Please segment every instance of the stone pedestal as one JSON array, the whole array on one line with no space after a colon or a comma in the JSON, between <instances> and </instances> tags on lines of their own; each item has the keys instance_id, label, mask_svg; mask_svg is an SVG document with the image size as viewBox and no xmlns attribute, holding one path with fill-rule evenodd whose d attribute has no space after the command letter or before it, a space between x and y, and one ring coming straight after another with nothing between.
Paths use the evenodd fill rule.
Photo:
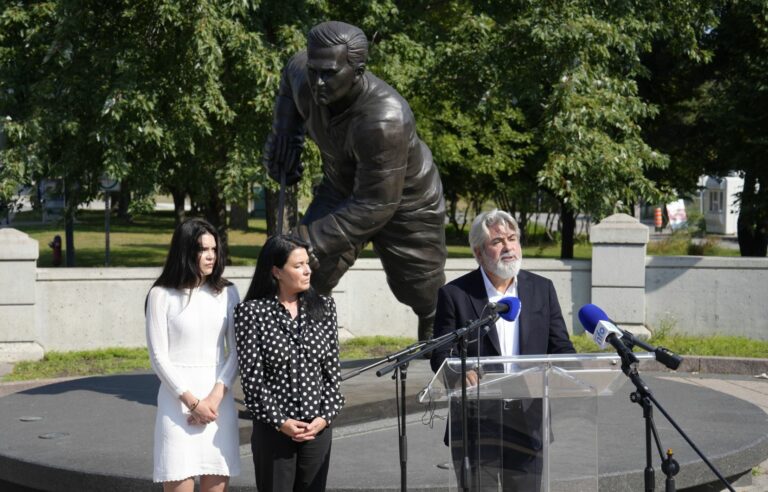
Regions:
<instances>
[{"instance_id":1,"label":"stone pedestal","mask_svg":"<svg viewBox=\"0 0 768 492\"><path fill-rule=\"evenodd\" d=\"M18 230L7 228L0 230L0 361L7 362L42 358L44 352L41 345L35 317L36 305L36 262L39 255L39 243Z\"/></svg>"},{"instance_id":2,"label":"stone pedestal","mask_svg":"<svg viewBox=\"0 0 768 492\"><path fill-rule=\"evenodd\" d=\"M591 302L600 307L621 327L641 336L650 334L645 325L645 279L646 247L649 240L649 228L627 214L614 214L591 228L590 237L593 245L592 254L592 279Z\"/></svg>"}]
</instances>

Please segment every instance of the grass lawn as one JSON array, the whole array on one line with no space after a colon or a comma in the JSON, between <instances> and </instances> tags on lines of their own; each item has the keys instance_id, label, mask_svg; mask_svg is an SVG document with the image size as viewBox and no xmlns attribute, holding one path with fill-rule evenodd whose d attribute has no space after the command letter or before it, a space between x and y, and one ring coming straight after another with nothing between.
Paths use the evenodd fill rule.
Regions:
<instances>
[{"instance_id":1,"label":"grass lawn","mask_svg":"<svg viewBox=\"0 0 768 492\"><path fill-rule=\"evenodd\" d=\"M740 256L739 250L721 246L719 240L715 238L710 238L694 241L690 234L685 231L678 231L667 236L662 240L649 243L647 250L647 255L662 256L697 255L700 256L729 256L736 257Z\"/></svg>"},{"instance_id":2,"label":"grass lawn","mask_svg":"<svg viewBox=\"0 0 768 492\"><path fill-rule=\"evenodd\" d=\"M662 329L647 341L653 346L664 347L681 356L711 356L745 358L768 358L768 341L751 339L743 337L717 335L705 337L697 337L672 333L668 330ZM597 346L588 334L570 337L578 353L591 353L597 351ZM608 348L602 352L613 352L614 348Z\"/></svg>"},{"instance_id":3,"label":"grass lawn","mask_svg":"<svg viewBox=\"0 0 768 492\"><path fill-rule=\"evenodd\" d=\"M29 361L16 363L12 372L5 377L4 381L12 381L64 377L112 374L150 369L147 350L143 348L127 349L121 347L103 350L70 352L49 352L42 361ZM768 358L768 341L762 341L730 336L694 337L673 334L662 329L660 334L649 340L652 345L663 346L680 355ZM340 343L341 360L377 359L382 358L414 343L413 338L373 336L356 338ZM589 336L580 335L572 337L574 345L579 353L594 353L597 348Z\"/></svg>"},{"instance_id":4,"label":"grass lawn","mask_svg":"<svg viewBox=\"0 0 768 492\"><path fill-rule=\"evenodd\" d=\"M136 267L141 266L160 266L164 263L174 228L173 213L160 211L149 215L140 215L135 217L132 223L112 217L110 221L110 266ZM103 266L105 259L105 234L104 213L95 211L81 211L78 215L74 234L76 257L76 266L86 267ZM233 265L254 265L261 246L266 239L266 224L264 219L249 219L249 231L229 230L230 256ZM39 267L52 267L52 254L48 244L55 235L60 235L64 242L65 235L63 221L36 224L22 214L18 214L16 221L25 223L19 229L38 241L40 245Z\"/></svg>"},{"instance_id":5,"label":"grass lawn","mask_svg":"<svg viewBox=\"0 0 768 492\"><path fill-rule=\"evenodd\" d=\"M156 211L151 214L135 216L131 223L112 216L110 220L110 266L161 266L164 262L174 227L173 213L169 211ZM84 267L103 266L105 259L105 234L104 213L100 211L83 210L78 214L75 231L76 266ZM648 243L648 255L682 255L739 256L738 250L722 247L716 238L695 242L687 232L682 231L670 235L663 240ZM230 258L233 265L254 265L262 244L266 239L266 219L250 218L247 231L229 230ZM39 242L40 250L39 267L52 267L52 253L48 245L55 235L60 235L64 241L64 225L62 220L42 224L39 212L19 212L12 226L28 234ZM560 243L547 238L541 226L531 226L523 252L524 258L547 258L556 259L560 257ZM457 233L449 226L446 233L448 258L472 258L465 232ZM579 235L574 244L574 259L591 260L592 248L586 237ZM361 254L362 258L376 258L370 243Z\"/></svg>"},{"instance_id":6,"label":"grass lawn","mask_svg":"<svg viewBox=\"0 0 768 492\"><path fill-rule=\"evenodd\" d=\"M128 267L151 266L161 266L164 262L174 227L173 212L158 211L151 214L135 216L131 223L112 216L110 220L110 266ZM104 212L84 210L78 214L74 235L76 255L75 264L79 267L103 266L105 261L105 233ZM250 218L248 231L229 230L230 259L233 266L254 265L261 247L266 239L266 220ZM43 224L37 212L18 213L12 226L20 230L39 242L40 250L39 267L52 267L52 251L48 244L56 234L65 239L64 225L62 220ZM525 258L560 258L560 244L537 237L522 249ZM448 258L473 258L465 234L448 233L447 238ZM578 241L573 254L576 259L591 259L591 245L585 241ZM361 254L361 258L375 258L375 254L370 243Z\"/></svg>"},{"instance_id":7,"label":"grass lawn","mask_svg":"<svg viewBox=\"0 0 768 492\"><path fill-rule=\"evenodd\" d=\"M41 361L23 361L14 364L13 371L4 377L4 381L14 381L78 376L101 375L131 372L150 368L148 353L145 348L112 348L100 350L63 352L48 352Z\"/></svg>"}]
</instances>

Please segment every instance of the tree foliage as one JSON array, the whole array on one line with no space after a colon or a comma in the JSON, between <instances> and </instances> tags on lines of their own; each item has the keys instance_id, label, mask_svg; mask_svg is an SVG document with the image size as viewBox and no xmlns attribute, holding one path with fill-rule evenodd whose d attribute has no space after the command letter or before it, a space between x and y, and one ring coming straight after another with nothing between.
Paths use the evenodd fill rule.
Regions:
<instances>
[{"instance_id":1,"label":"tree foliage","mask_svg":"<svg viewBox=\"0 0 768 492\"><path fill-rule=\"evenodd\" d=\"M76 204L95 197L97 178L104 172L120 177L136 195L149 194L157 186L182 200L185 196L224 229L226 204L243 202L253 180L274 188L265 178L260 165L261 146L271 123L272 102L282 66L291 54L303 47L308 28L322 20L339 19L360 26L372 40L368 68L398 90L413 107L421 137L427 142L440 169L452 220L459 229L460 204L469 204L469 214L491 201L525 217L538 209L542 192L558 203L566 227L579 212L598 220L614 211L626 211L639 200L657 202L690 185L695 166L678 164L704 154L708 169L747 169L745 162L759 162L764 149L764 117L752 101L765 99L765 5L757 0L642 0L607 2L603 0L488 0L242 1L187 0L129 1L59 0L30 2L0 1L0 113L7 142L0 161L0 199L13 195L16 186L47 176L64 177ZM319 171L319 152L310 145L303 157L309 169L300 187L306 193ZM564 227L563 258L572 256L573 228ZM761 196L741 198L765 210ZM757 185L767 179L750 167ZM682 145L677 135L692 137Z\"/></svg>"},{"instance_id":2,"label":"tree foliage","mask_svg":"<svg viewBox=\"0 0 768 492\"><path fill-rule=\"evenodd\" d=\"M259 163L262 143L269 127L272 102L283 60L303 42L304 26L312 21L311 8L303 7L306 17L293 16L284 3L198 0L123 1L61 0L46 2L2 2L0 9L0 85L2 89L0 112L4 118L3 129L7 142L2 154L3 198L7 199L22 185L47 177L63 178L67 188L69 213L98 194L98 178L105 173L120 179L135 193L147 195L158 189L172 193L183 202L185 196L225 233L227 203L244 202L250 183L264 177Z\"/></svg>"},{"instance_id":3,"label":"tree foliage","mask_svg":"<svg viewBox=\"0 0 768 492\"><path fill-rule=\"evenodd\" d=\"M418 21L391 25L395 34L383 33L380 51L397 60L397 68L410 56L418 68L409 71L409 81L393 77L416 111L421 133L432 149L439 164L449 202L459 199L481 206L488 198L499 204L517 204L522 215L530 210L540 188L560 202L564 219L582 211L596 220L616 211L626 211L638 200L658 201L671 193L671 189L648 178L651 171L665 169L669 159L644 141L643 125L656 116L657 108L639 94L638 81L649 74L641 58L652 50L654 41L662 40L683 56L695 61L706 60L709 55L699 42L707 26L715 21L711 2L672 1L605 2L592 0L532 2L487 0L482 2L398 2L399 17ZM564 231L563 257L571 257L573 229Z\"/></svg>"},{"instance_id":4,"label":"tree foliage","mask_svg":"<svg viewBox=\"0 0 768 492\"><path fill-rule=\"evenodd\" d=\"M741 254L745 256L765 256L768 249L768 169L763 163L768 152L768 126L765 109L768 103L768 3L756 0L727 0L717 10L717 23L712 24L701 40L702 46L713 54L711 63L694 65L685 63L664 45L659 45L648 62L652 75L643 91L649 99L656 101L661 108L661 117L648 128L648 139L671 156L674 171L653 179L672 181L681 192L695 192L699 175L706 174L724 176L734 172L743 176L745 185L739 199L738 234Z\"/></svg>"}]
</instances>

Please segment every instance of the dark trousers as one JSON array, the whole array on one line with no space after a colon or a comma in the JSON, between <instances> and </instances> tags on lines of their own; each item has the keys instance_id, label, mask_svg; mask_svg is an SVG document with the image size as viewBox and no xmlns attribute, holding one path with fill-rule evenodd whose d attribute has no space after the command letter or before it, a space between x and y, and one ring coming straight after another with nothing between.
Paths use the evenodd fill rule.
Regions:
<instances>
[{"instance_id":1,"label":"dark trousers","mask_svg":"<svg viewBox=\"0 0 768 492\"><path fill-rule=\"evenodd\" d=\"M277 431L273 426L254 421L251 442L257 489L260 492L321 492L325 490L329 466L332 437L332 428L326 428L317 435L314 440L302 442L294 442L290 437Z\"/></svg>"}]
</instances>

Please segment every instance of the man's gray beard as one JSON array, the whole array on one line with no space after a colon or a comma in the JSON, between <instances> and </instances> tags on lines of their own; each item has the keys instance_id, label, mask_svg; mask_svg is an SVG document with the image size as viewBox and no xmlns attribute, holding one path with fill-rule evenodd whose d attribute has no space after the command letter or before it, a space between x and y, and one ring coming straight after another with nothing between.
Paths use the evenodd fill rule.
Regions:
<instances>
[{"instance_id":1,"label":"man's gray beard","mask_svg":"<svg viewBox=\"0 0 768 492\"><path fill-rule=\"evenodd\" d=\"M494 263L483 252L482 255L485 266L496 276L504 280L509 280L517 276L522 266L522 258L519 258L511 263L506 263L501 259Z\"/></svg>"}]
</instances>

